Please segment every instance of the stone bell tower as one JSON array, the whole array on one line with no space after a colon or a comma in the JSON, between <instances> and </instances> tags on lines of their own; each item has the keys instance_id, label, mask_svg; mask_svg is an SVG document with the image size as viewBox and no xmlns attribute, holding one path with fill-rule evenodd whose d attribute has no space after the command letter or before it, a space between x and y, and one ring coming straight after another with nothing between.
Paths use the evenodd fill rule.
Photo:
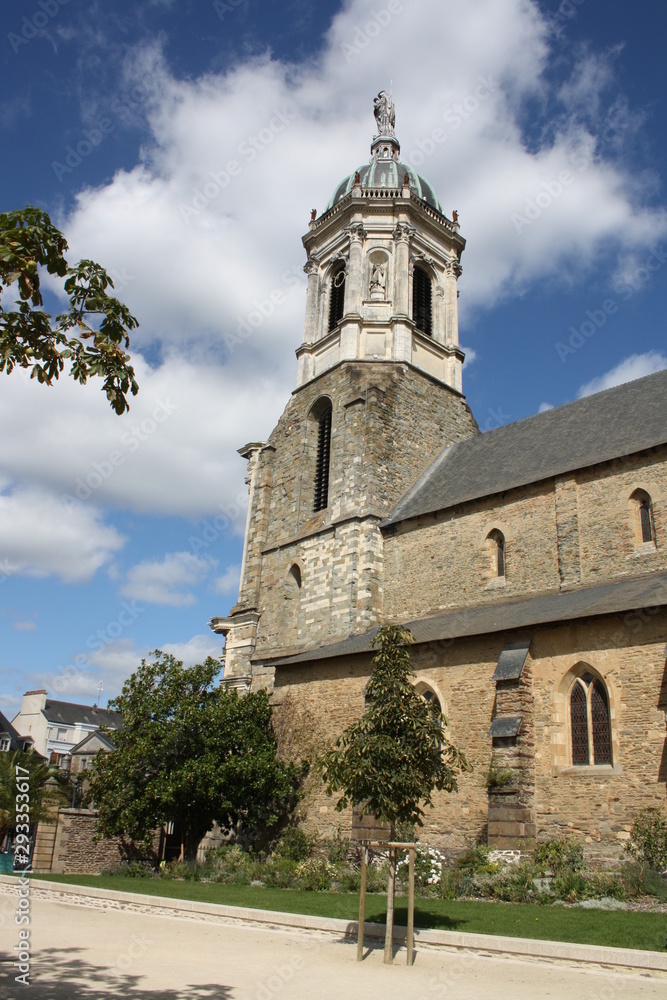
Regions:
<instances>
[{"instance_id":1,"label":"stone bell tower","mask_svg":"<svg viewBox=\"0 0 667 1000\"><path fill-rule=\"evenodd\" d=\"M479 431L462 394L461 370L464 357L458 342L457 280L464 246L455 212L449 221L430 183L401 161L393 101L383 90L374 101L377 132L372 141L370 160L342 180L320 217L314 211L304 240L308 281L303 341L297 352L297 386L269 441L249 444L239 452L248 462L249 506L239 598L228 617L211 619L212 630L226 637L224 682L244 687L272 684L271 659L348 637L382 621L383 518L445 446Z\"/></svg>"}]
</instances>

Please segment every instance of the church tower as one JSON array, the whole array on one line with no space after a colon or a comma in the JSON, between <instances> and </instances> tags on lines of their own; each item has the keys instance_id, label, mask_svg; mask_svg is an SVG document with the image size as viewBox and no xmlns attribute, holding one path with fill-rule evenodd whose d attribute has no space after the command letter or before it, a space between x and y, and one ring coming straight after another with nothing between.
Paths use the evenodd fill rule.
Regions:
<instances>
[{"instance_id":1,"label":"church tower","mask_svg":"<svg viewBox=\"0 0 667 1000\"><path fill-rule=\"evenodd\" d=\"M211 619L212 630L226 637L224 682L244 687L271 685L271 659L349 637L382 621L383 518L445 446L479 431L462 394L461 370L464 357L458 342L457 280L464 246L455 211L449 221L430 183L401 161L393 101L384 91L374 100L377 131L371 145L370 161L346 177L337 187L323 214L313 216L304 239L308 280L303 342L297 351L297 385L269 441L249 444L239 452L248 462L249 501L239 598L228 617Z\"/></svg>"}]
</instances>

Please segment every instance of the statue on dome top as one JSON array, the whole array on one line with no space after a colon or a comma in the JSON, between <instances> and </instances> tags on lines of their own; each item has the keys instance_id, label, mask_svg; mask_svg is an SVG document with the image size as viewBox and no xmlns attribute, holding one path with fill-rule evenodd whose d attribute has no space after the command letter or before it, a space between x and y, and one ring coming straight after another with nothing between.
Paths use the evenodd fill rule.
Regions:
<instances>
[{"instance_id":1,"label":"statue on dome top","mask_svg":"<svg viewBox=\"0 0 667 1000\"><path fill-rule=\"evenodd\" d=\"M395 107L392 98L387 92L382 90L374 100L374 114L377 124L379 135L394 136L395 116Z\"/></svg>"}]
</instances>

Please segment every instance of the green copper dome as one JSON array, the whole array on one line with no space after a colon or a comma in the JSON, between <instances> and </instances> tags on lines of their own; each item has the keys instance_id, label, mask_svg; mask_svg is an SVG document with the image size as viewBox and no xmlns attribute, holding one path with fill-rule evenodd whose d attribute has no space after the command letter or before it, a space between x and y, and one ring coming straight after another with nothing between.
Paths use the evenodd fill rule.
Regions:
<instances>
[{"instance_id":1,"label":"green copper dome","mask_svg":"<svg viewBox=\"0 0 667 1000\"><path fill-rule=\"evenodd\" d=\"M404 183L404 179L407 173L409 179L411 190L420 198L441 214L444 214L441 204L431 184L417 173L413 168L394 159L382 159L378 158L361 166L342 181L337 187L325 210L328 211L350 192L354 186L356 173L358 173L361 187L367 189L401 189Z\"/></svg>"}]
</instances>

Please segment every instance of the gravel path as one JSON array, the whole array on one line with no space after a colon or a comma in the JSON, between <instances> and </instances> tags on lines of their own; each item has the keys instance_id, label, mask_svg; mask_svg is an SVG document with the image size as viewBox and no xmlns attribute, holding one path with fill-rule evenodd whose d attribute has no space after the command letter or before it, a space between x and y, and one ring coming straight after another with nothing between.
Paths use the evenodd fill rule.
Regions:
<instances>
[{"instance_id":1,"label":"gravel path","mask_svg":"<svg viewBox=\"0 0 667 1000\"><path fill-rule=\"evenodd\" d=\"M547 998L598 1000L665 1000L665 978L621 974L598 968L587 970L538 962L524 962L473 955L464 957L431 950L419 951L413 968L405 967L405 951L398 952L394 966L383 965L381 949L370 951L362 964L355 963L356 947L313 932L288 932L244 926L221 926L165 916L90 908L37 899L30 901L30 989L15 983L12 953L19 931L8 908L16 902L4 895L0 912L0 995L7 1000L84 1000L109 996L150 1000L306 1000L357 1000L428 1000L487 1000L541 1000Z\"/></svg>"}]
</instances>

